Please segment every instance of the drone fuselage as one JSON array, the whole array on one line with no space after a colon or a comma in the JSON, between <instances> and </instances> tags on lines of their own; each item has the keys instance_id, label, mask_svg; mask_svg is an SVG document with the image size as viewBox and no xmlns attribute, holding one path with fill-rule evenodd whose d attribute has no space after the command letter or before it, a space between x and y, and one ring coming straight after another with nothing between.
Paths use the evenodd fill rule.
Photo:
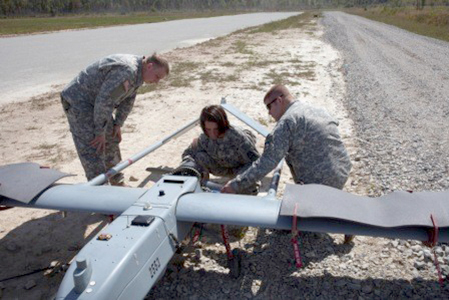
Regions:
<instances>
[{"instance_id":1,"label":"drone fuselage","mask_svg":"<svg viewBox=\"0 0 449 300\"><path fill-rule=\"evenodd\" d=\"M178 241L182 240L190 230L192 223L177 221L175 213L176 205L179 197L187 193L200 192L196 177L174 177L166 176L145 193L133 204L111 223L97 234L76 256L76 262L71 265L65 276L55 299L142 299L164 272L166 266L176 250Z\"/></svg>"}]
</instances>

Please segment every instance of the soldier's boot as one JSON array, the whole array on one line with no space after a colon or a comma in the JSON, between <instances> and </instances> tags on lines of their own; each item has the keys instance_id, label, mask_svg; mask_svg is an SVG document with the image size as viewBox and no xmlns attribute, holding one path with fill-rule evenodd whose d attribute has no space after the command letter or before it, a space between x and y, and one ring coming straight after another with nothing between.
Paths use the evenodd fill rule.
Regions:
<instances>
[{"instance_id":1,"label":"soldier's boot","mask_svg":"<svg viewBox=\"0 0 449 300\"><path fill-rule=\"evenodd\" d=\"M110 178L109 177L109 182L111 186L129 187L130 187L129 185L125 184L124 176L123 173L118 173Z\"/></svg>"},{"instance_id":2,"label":"soldier's boot","mask_svg":"<svg viewBox=\"0 0 449 300\"><path fill-rule=\"evenodd\" d=\"M344 244L348 244L352 242L353 242L355 236L353 235L344 235Z\"/></svg>"}]
</instances>

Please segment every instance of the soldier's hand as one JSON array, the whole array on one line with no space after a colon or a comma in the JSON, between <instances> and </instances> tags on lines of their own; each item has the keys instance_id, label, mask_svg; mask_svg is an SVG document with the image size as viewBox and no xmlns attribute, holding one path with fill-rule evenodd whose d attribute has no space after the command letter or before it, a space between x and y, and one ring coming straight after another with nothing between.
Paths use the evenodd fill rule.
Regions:
<instances>
[{"instance_id":1,"label":"soldier's hand","mask_svg":"<svg viewBox=\"0 0 449 300\"><path fill-rule=\"evenodd\" d=\"M104 134L102 135L96 136L90 143L91 146L95 148L96 148L96 152L99 153L104 152L106 143L106 139Z\"/></svg>"},{"instance_id":2,"label":"soldier's hand","mask_svg":"<svg viewBox=\"0 0 449 300\"><path fill-rule=\"evenodd\" d=\"M117 137L119 144L122 140L121 133L121 127L117 125L114 125L113 130L113 138L116 138Z\"/></svg>"},{"instance_id":3,"label":"soldier's hand","mask_svg":"<svg viewBox=\"0 0 449 300\"><path fill-rule=\"evenodd\" d=\"M198 138L194 138L192 141L191 146L192 148L196 148L198 145Z\"/></svg>"},{"instance_id":4,"label":"soldier's hand","mask_svg":"<svg viewBox=\"0 0 449 300\"><path fill-rule=\"evenodd\" d=\"M231 185L230 186L230 181L228 181L225 186L221 189L221 193L226 193L235 194L235 192Z\"/></svg>"}]
</instances>

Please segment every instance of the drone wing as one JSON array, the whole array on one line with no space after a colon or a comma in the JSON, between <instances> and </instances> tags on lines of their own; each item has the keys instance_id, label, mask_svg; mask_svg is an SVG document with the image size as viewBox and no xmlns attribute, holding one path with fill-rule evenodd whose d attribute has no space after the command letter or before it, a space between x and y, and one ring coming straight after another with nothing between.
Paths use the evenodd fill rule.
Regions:
<instances>
[{"instance_id":1,"label":"drone wing","mask_svg":"<svg viewBox=\"0 0 449 300\"><path fill-rule=\"evenodd\" d=\"M297 225L300 230L316 232L338 233L419 240L424 241L429 240L429 232L434 233L436 229L439 234L439 241L444 242L449 241L449 191L407 193L409 192L395 192L378 198L358 196L324 185L312 184L308 185L287 185L282 202L270 196L264 197L204 193L198 194L187 194L180 198L177 207L177 220L184 221L238 225L245 226L258 226L279 229L292 229L293 218L297 218Z\"/></svg>"},{"instance_id":2,"label":"drone wing","mask_svg":"<svg viewBox=\"0 0 449 300\"><path fill-rule=\"evenodd\" d=\"M51 169L42 167L35 163L19 163L0 167L0 205L9 207L24 206L37 208L63 210L64 211L81 211L94 212L106 214L119 214L123 212L141 197L148 189L134 188L134 189L109 186L89 186L84 184L68 185L53 185L56 181L64 177L72 175L61 172Z\"/></svg>"},{"instance_id":3,"label":"drone wing","mask_svg":"<svg viewBox=\"0 0 449 300\"><path fill-rule=\"evenodd\" d=\"M72 176L72 175L55 170L43 167L35 163L19 163L2 166L0 166L0 195L9 198L25 203L28 203L35 197L55 182L63 177Z\"/></svg>"}]
</instances>

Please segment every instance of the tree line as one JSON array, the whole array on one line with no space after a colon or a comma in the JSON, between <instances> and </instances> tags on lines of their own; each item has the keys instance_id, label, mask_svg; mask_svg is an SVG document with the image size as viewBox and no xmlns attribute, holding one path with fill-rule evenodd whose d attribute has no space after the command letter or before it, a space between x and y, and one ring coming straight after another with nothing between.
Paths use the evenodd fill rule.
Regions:
<instances>
[{"instance_id":1,"label":"tree line","mask_svg":"<svg viewBox=\"0 0 449 300\"><path fill-rule=\"evenodd\" d=\"M172 11L183 11L187 10L194 11L219 10L284 10L313 5L316 0L0 0L0 14L7 16L15 16L39 14L55 15L60 14L87 13L113 12L124 13L136 11L149 11L153 12Z\"/></svg>"},{"instance_id":2,"label":"tree line","mask_svg":"<svg viewBox=\"0 0 449 300\"><path fill-rule=\"evenodd\" d=\"M321 8L365 6L388 3L399 6L411 2L422 6L426 4L426 0L0 0L0 16L6 16L57 15L84 13L98 13L107 12L124 13L140 11L158 12L171 11L210 11L217 10L256 11L297 10L311 8ZM437 3L441 1L446 3L448 0L427 0L427 2Z\"/></svg>"}]
</instances>

